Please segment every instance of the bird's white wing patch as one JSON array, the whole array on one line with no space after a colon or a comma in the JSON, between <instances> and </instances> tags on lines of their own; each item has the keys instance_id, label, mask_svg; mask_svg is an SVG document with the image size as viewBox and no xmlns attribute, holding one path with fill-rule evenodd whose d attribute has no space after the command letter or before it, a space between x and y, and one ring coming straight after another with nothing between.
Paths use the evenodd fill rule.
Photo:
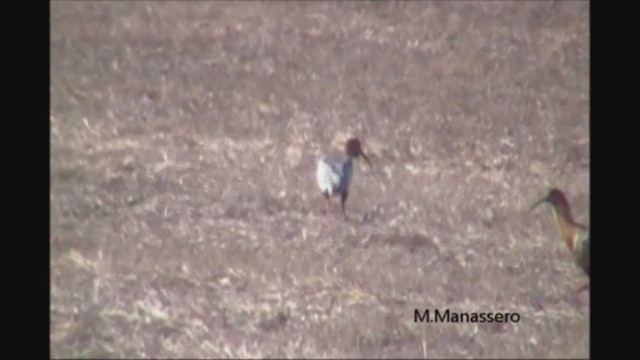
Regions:
<instances>
[{"instance_id":1,"label":"bird's white wing patch","mask_svg":"<svg viewBox=\"0 0 640 360\"><path fill-rule=\"evenodd\" d=\"M332 166L323 158L318 161L316 174L317 180L318 185L323 192L327 191L332 192L334 188L338 187L340 180L340 176Z\"/></svg>"}]
</instances>

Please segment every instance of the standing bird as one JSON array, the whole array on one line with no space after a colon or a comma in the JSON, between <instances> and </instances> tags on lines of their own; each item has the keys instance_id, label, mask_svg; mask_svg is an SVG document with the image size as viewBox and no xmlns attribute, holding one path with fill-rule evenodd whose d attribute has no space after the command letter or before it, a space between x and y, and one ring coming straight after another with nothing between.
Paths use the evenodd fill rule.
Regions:
<instances>
[{"instance_id":1,"label":"standing bird","mask_svg":"<svg viewBox=\"0 0 640 360\"><path fill-rule=\"evenodd\" d=\"M530 208L529 212L542 203L548 203L552 205L555 219L562 237L571 251L575 261L588 277L590 273L589 236L590 238L589 227L574 221L571 212L570 207L565 195L559 190L555 188L550 190L547 196L539 200ZM589 286L587 285L577 290L581 290Z\"/></svg>"},{"instance_id":2,"label":"standing bird","mask_svg":"<svg viewBox=\"0 0 640 360\"><path fill-rule=\"evenodd\" d=\"M327 155L323 156L318 160L316 172L316 179L322 193L326 200L327 205L325 214L329 213L331 205L330 196L340 196L342 210L345 220L347 219L345 207L345 203L348 197L349 189L353 174L353 159L361 155L367 162L372 170L371 163L362 150L360 141L356 138L351 138L345 143L345 155Z\"/></svg>"}]
</instances>

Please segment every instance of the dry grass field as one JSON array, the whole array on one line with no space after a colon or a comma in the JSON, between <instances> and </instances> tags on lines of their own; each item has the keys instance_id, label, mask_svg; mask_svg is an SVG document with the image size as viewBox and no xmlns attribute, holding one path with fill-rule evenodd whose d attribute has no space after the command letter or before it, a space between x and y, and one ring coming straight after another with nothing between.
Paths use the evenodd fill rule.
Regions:
<instances>
[{"instance_id":1,"label":"dry grass field","mask_svg":"<svg viewBox=\"0 0 640 360\"><path fill-rule=\"evenodd\" d=\"M362 357L375 358L584 358L589 356L589 293L573 291L589 280L575 265L554 224L549 206L527 213L529 206L555 185L567 192L576 220L589 225L589 2L384 2L55 2L51 3L51 352L53 357L254 358ZM343 221L336 198L332 215L322 216L324 202L315 182L315 161L322 152L340 149L346 136L359 136L374 170L358 159L347 209L351 219ZM415 323L414 309L465 312L518 312L519 323Z\"/></svg>"}]
</instances>

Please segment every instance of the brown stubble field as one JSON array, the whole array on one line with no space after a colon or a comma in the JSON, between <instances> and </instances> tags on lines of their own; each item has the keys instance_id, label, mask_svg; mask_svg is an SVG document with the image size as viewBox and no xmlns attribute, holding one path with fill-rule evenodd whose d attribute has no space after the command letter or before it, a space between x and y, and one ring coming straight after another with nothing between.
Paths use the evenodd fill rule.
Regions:
<instances>
[{"instance_id":1,"label":"brown stubble field","mask_svg":"<svg viewBox=\"0 0 640 360\"><path fill-rule=\"evenodd\" d=\"M566 191L577 220L589 225L589 2L165 2L55 2L51 6L51 352L54 357L254 358L275 357L463 358L498 357L556 358L589 356L589 293L573 292L588 280L574 264L546 206L527 214L528 207L554 185ZM351 220L343 222L336 198L331 216L322 216L323 200L315 183L315 160L321 152L337 149L350 134L360 137L374 170L358 160L347 208ZM516 324L415 324L415 308L475 312L518 312L522 320Z\"/></svg>"}]
</instances>

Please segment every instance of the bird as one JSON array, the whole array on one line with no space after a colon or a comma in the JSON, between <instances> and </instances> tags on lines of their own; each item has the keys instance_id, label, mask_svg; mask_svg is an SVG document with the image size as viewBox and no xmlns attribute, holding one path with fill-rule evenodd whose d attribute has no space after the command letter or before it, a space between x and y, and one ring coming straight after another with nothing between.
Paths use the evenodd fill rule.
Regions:
<instances>
[{"instance_id":1,"label":"bird","mask_svg":"<svg viewBox=\"0 0 640 360\"><path fill-rule=\"evenodd\" d=\"M349 190L353 175L353 160L361 156L365 159L371 169L372 169L371 163L363 151L359 138L352 137L346 141L344 149L344 154L327 154L320 157L317 162L316 175L317 184L326 200L326 208L325 215L329 213L331 206L331 196L340 196L342 212L346 221L348 219L345 207L346 202L349 195Z\"/></svg>"},{"instance_id":2,"label":"bird","mask_svg":"<svg viewBox=\"0 0 640 360\"><path fill-rule=\"evenodd\" d=\"M590 255L589 250L590 230L586 225L578 223L573 219L570 206L566 196L562 191L556 188L552 188L547 195L533 204L529 210L530 212L539 205L546 202L552 206L554 216L561 236L572 253L574 260L587 276L590 276ZM584 290L588 284L578 289L578 291Z\"/></svg>"}]
</instances>

